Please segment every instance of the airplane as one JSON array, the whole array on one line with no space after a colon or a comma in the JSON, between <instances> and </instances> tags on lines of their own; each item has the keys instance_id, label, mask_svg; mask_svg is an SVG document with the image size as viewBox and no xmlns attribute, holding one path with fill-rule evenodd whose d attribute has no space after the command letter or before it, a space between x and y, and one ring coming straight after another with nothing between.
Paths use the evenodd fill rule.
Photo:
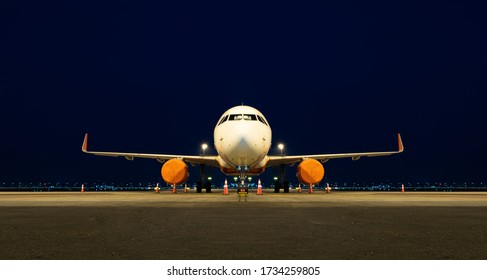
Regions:
<instances>
[{"instance_id":1,"label":"airplane","mask_svg":"<svg viewBox=\"0 0 487 280\"><path fill-rule=\"evenodd\" d=\"M321 182L324 176L323 164L331 159L342 158L349 158L356 160L365 157L385 156L402 153L404 149L400 133L397 134L398 144L398 151L325 154L297 155L290 156L284 155L268 155L272 141L272 132L269 123L262 113L255 108L243 104L229 109L220 117L214 129L214 146L218 155L182 155L114 152L88 151L88 132L85 136L82 146L82 152L99 156L124 157L129 160L136 158L147 158L154 159L163 164L161 171L162 177L166 183L174 186L183 184L189 177L187 164L214 167L219 168L224 175L239 176L241 187L246 187L245 180L248 176L254 176L263 173L266 168L280 166L283 172L285 165L293 165L299 162L297 169L297 177L302 184L313 186ZM280 187L284 188L284 192L289 192L289 187L277 183L274 191L279 192ZM201 193L201 185L197 186L197 191ZM205 190L212 192L208 185Z\"/></svg>"}]
</instances>

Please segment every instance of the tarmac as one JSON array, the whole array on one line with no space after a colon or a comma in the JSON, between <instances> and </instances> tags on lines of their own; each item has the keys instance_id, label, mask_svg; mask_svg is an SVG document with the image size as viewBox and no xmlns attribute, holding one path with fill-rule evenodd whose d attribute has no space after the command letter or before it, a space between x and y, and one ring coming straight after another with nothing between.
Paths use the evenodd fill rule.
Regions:
<instances>
[{"instance_id":1,"label":"tarmac","mask_svg":"<svg viewBox=\"0 0 487 280\"><path fill-rule=\"evenodd\" d=\"M330 192L299 193L295 192L274 194L268 191L259 196L254 192L248 193L247 202L239 201L235 191L223 196L221 191L204 193L137 192L0 192L0 259L47 259L51 260L160 259L227 259L340 260L451 259L487 259L487 193L457 192Z\"/></svg>"}]
</instances>

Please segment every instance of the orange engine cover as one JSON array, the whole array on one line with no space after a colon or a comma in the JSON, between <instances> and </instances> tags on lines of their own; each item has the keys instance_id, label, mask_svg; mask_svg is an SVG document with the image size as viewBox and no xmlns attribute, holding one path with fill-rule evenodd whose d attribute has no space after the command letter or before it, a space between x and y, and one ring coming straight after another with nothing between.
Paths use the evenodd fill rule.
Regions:
<instances>
[{"instance_id":1,"label":"orange engine cover","mask_svg":"<svg viewBox=\"0 0 487 280\"><path fill-rule=\"evenodd\" d=\"M188 168L187 164L183 161L179 159L172 159L168 161L162 166L161 173L162 177L166 183L172 185L174 184L179 185L183 183L188 179L189 175Z\"/></svg>"},{"instance_id":2,"label":"orange engine cover","mask_svg":"<svg viewBox=\"0 0 487 280\"><path fill-rule=\"evenodd\" d=\"M306 159L299 164L297 168L297 176L300 182L307 185L313 184L314 185L319 183L323 179L325 171L323 165L318 161L314 159Z\"/></svg>"}]
</instances>

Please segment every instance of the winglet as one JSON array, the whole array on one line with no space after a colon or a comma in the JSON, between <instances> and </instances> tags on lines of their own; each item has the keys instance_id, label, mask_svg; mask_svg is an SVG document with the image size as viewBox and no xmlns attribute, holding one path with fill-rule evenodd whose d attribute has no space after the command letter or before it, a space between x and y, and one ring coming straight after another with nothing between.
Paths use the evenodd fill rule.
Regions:
<instances>
[{"instance_id":1,"label":"winglet","mask_svg":"<svg viewBox=\"0 0 487 280\"><path fill-rule=\"evenodd\" d=\"M404 148L400 133L398 133L398 152L400 153L404 151Z\"/></svg>"},{"instance_id":2,"label":"winglet","mask_svg":"<svg viewBox=\"0 0 487 280\"><path fill-rule=\"evenodd\" d=\"M86 153L87 152L88 138L88 133L86 133L84 139L82 147L82 151Z\"/></svg>"}]
</instances>

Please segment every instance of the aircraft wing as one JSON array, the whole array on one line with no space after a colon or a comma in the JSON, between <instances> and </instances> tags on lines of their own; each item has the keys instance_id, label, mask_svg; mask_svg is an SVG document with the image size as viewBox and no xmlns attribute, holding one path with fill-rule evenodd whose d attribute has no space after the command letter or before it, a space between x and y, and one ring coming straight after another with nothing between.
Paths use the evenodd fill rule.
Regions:
<instances>
[{"instance_id":1,"label":"aircraft wing","mask_svg":"<svg viewBox=\"0 0 487 280\"><path fill-rule=\"evenodd\" d=\"M114 152L88 151L88 133L86 133L84 139L82 147L82 151L85 153L90 154L101 156L118 157L124 157L128 160L132 160L135 158L148 158L155 159L163 164L164 161L177 158L192 164L202 164L214 167L220 167L217 160L217 156L212 155L202 156L175 155L163 154L158 154L136 153Z\"/></svg>"},{"instance_id":2,"label":"aircraft wing","mask_svg":"<svg viewBox=\"0 0 487 280\"><path fill-rule=\"evenodd\" d=\"M401 153L404 151L404 148L400 134L398 133L398 151L376 152L350 153L330 154L301 155L291 156L269 156L269 160L267 163L266 167L270 167L283 164L292 164L307 159L315 159L320 161L324 163L330 159L341 158L350 158L353 160L357 160L363 157L369 157L386 156Z\"/></svg>"}]
</instances>

